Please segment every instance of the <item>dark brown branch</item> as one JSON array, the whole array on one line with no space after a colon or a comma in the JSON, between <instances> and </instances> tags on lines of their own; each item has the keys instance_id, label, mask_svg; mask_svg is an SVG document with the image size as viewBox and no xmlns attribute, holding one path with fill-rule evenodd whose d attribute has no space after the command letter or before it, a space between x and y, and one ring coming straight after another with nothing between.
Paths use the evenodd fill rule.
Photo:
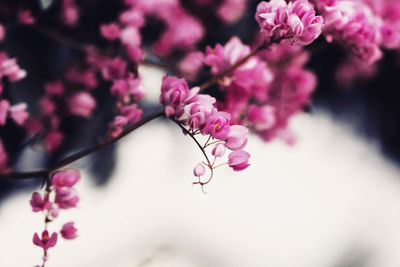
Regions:
<instances>
[{"instance_id":1,"label":"dark brown branch","mask_svg":"<svg viewBox=\"0 0 400 267\"><path fill-rule=\"evenodd\" d=\"M107 139L103 141L98 144L76 153L64 159L60 162L54 166L49 168L40 170L25 172L13 172L4 174L0 174L0 179L10 178L15 179L22 179L38 177L42 177L49 174L53 171L61 168L76 161L89 155L100 150L105 147L119 140L145 124L157 118L164 116L164 111L160 111L150 115L131 127L123 131L118 137L111 139Z\"/></svg>"}]
</instances>

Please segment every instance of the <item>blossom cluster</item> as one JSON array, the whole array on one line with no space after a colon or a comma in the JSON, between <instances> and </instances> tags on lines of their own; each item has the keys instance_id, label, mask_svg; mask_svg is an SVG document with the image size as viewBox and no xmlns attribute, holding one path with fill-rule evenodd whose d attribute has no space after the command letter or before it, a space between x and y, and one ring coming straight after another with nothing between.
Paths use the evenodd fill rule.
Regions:
<instances>
[{"instance_id":1,"label":"blossom cluster","mask_svg":"<svg viewBox=\"0 0 400 267\"><path fill-rule=\"evenodd\" d=\"M324 20L321 16L317 16L315 11L313 5L306 0L299 0L287 3L285 0L272 0L268 2L262 1L257 7L255 18L259 24L262 33L265 37L267 41L274 40L291 38L295 42L301 45L307 45L314 41L321 33Z\"/></svg>"},{"instance_id":2,"label":"blossom cluster","mask_svg":"<svg viewBox=\"0 0 400 267\"><path fill-rule=\"evenodd\" d=\"M64 210L72 208L75 208L79 200L76 190L74 186L80 178L80 173L73 169L66 169L61 171L57 171L51 175L50 179L51 183L46 189L43 195L37 192L33 193L30 203L33 212L45 212L45 222L46 226L44 231L40 235L36 232L33 237L33 243L37 246L41 247L44 251L43 262L47 262L47 253L48 249L56 245L58 237L58 233L54 232L50 235L47 229L47 224L51 222L58 217L60 210ZM75 227L73 222L68 222L63 225L59 232L63 238L69 240L77 237L77 230Z\"/></svg>"},{"instance_id":3,"label":"blossom cluster","mask_svg":"<svg viewBox=\"0 0 400 267\"><path fill-rule=\"evenodd\" d=\"M314 1L325 20L326 25L323 31L328 42L335 41L341 44L367 63L371 64L382 58L382 47L388 49L400 49L400 3L395 0L378 0L374 1L368 0L359 0L355 1L347 0L337 0L333 1L315 0Z\"/></svg>"},{"instance_id":4,"label":"blossom cluster","mask_svg":"<svg viewBox=\"0 0 400 267\"><path fill-rule=\"evenodd\" d=\"M209 137L207 142L202 147L203 150L209 146L214 145L211 153L214 157L213 164L207 159L206 165L211 171L215 168L214 164L217 157L222 157L225 153L226 147L232 151L228 157L228 165L236 171L241 171L249 166L248 160L251 155L242 149L247 145L247 128L241 125L234 125L230 114L226 112L218 110L215 106L216 99L208 95L198 94L200 87L189 88L185 80L172 76L164 76L161 88L160 102L164 105L165 114L188 128L188 133L193 136L201 134ZM205 168L201 162L194 170L194 175L199 177L199 184L206 184L200 181L200 177L205 174Z\"/></svg>"}]
</instances>

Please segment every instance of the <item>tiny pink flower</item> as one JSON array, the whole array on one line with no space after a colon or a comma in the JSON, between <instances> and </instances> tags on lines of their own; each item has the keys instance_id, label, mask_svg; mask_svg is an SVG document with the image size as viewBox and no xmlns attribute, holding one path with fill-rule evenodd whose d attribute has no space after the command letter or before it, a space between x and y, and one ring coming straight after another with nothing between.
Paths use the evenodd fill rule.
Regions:
<instances>
[{"instance_id":1,"label":"tiny pink flower","mask_svg":"<svg viewBox=\"0 0 400 267\"><path fill-rule=\"evenodd\" d=\"M105 38L109 40L114 40L120 37L120 29L117 23L111 23L109 24L104 24L100 25L100 29L101 35Z\"/></svg>"},{"instance_id":2,"label":"tiny pink flower","mask_svg":"<svg viewBox=\"0 0 400 267\"><path fill-rule=\"evenodd\" d=\"M79 202L79 198L75 189L70 187L62 187L56 189L55 203L57 203L60 209L67 209L76 207L77 203Z\"/></svg>"},{"instance_id":3,"label":"tiny pink flower","mask_svg":"<svg viewBox=\"0 0 400 267\"><path fill-rule=\"evenodd\" d=\"M87 118L91 116L92 112L96 106L96 101L92 96L92 95L86 92L82 91L72 95L68 100L68 104L70 113L74 115L81 116Z\"/></svg>"},{"instance_id":4,"label":"tiny pink flower","mask_svg":"<svg viewBox=\"0 0 400 267\"><path fill-rule=\"evenodd\" d=\"M226 144L225 145L228 149L232 150L236 150L243 149L247 143L247 136L248 130L246 127L239 125L231 125L230 128L228 136L226 140Z\"/></svg>"},{"instance_id":5,"label":"tiny pink flower","mask_svg":"<svg viewBox=\"0 0 400 267\"><path fill-rule=\"evenodd\" d=\"M208 119L207 124L204 130L204 133L209 134L214 138L222 140L225 140L228 136L230 128L230 122L231 116L229 113L220 111L214 111L210 116Z\"/></svg>"},{"instance_id":6,"label":"tiny pink flower","mask_svg":"<svg viewBox=\"0 0 400 267\"><path fill-rule=\"evenodd\" d=\"M9 109L10 115L10 116L18 125L22 126L25 122L28 119L29 115L26 110L27 108L27 104L25 103L22 103L11 106Z\"/></svg>"},{"instance_id":7,"label":"tiny pink flower","mask_svg":"<svg viewBox=\"0 0 400 267\"><path fill-rule=\"evenodd\" d=\"M226 150L226 148L224 144L222 143L217 143L213 148L211 152L212 155L216 157L221 157L225 154Z\"/></svg>"},{"instance_id":8,"label":"tiny pink flower","mask_svg":"<svg viewBox=\"0 0 400 267\"><path fill-rule=\"evenodd\" d=\"M64 224L61 230L60 231L61 234L64 239L69 239L67 240L75 239L77 236L76 231L77 233L77 229L74 226L74 222L70 222L65 224Z\"/></svg>"},{"instance_id":9,"label":"tiny pink flower","mask_svg":"<svg viewBox=\"0 0 400 267\"><path fill-rule=\"evenodd\" d=\"M198 163L194 169L193 172L196 177L199 177L205 174L205 170L206 172L204 165L202 163Z\"/></svg>"},{"instance_id":10,"label":"tiny pink flower","mask_svg":"<svg viewBox=\"0 0 400 267\"><path fill-rule=\"evenodd\" d=\"M32 211L35 212L46 210L50 208L51 207L51 203L49 200L49 195L46 193L45 193L43 198L40 194L41 193L35 192L34 192L30 201L30 203L32 207Z\"/></svg>"},{"instance_id":11,"label":"tiny pink flower","mask_svg":"<svg viewBox=\"0 0 400 267\"><path fill-rule=\"evenodd\" d=\"M35 233L33 239L33 243L38 246L44 248L42 249L47 250L50 248L55 246L57 242L57 233L53 233L50 237L47 230L45 230L42 232L42 236L40 239L37 233Z\"/></svg>"},{"instance_id":12,"label":"tiny pink flower","mask_svg":"<svg viewBox=\"0 0 400 267\"><path fill-rule=\"evenodd\" d=\"M228 163L231 168L233 168L234 171L240 171L246 168L250 165L248 162L249 157L250 159L250 154L245 151L241 150L238 150L231 152L228 157Z\"/></svg>"},{"instance_id":13,"label":"tiny pink flower","mask_svg":"<svg viewBox=\"0 0 400 267\"><path fill-rule=\"evenodd\" d=\"M56 188L67 187L71 187L77 183L80 178L80 174L77 170L73 169L65 169L67 170L59 171L53 174L51 179L52 185Z\"/></svg>"}]
</instances>

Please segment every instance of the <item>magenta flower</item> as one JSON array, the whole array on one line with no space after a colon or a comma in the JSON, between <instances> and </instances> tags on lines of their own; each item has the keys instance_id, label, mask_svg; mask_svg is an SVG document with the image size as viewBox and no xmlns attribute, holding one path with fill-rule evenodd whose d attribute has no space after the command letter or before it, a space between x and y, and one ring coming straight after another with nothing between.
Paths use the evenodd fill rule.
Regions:
<instances>
[{"instance_id":1,"label":"magenta flower","mask_svg":"<svg viewBox=\"0 0 400 267\"><path fill-rule=\"evenodd\" d=\"M67 170L59 171L57 172L52 175L51 180L52 185L56 188L67 187L71 187L77 183L80 178L80 174L77 170L73 169L65 169Z\"/></svg>"},{"instance_id":2,"label":"magenta flower","mask_svg":"<svg viewBox=\"0 0 400 267\"><path fill-rule=\"evenodd\" d=\"M198 95L192 100L196 101L189 104L184 107L184 117L187 117L186 123L190 128L202 130L206 124L207 120L209 116L212 112L214 108L213 105L216 100L212 97L208 95Z\"/></svg>"},{"instance_id":3,"label":"magenta flower","mask_svg":"<svg viewBox=\"0 0 400 267\"><path fill-rule=\"evenodd\" d=\"M96 101L92 96L92 95L86 92L82 91L72 95L68 100L68 105L70 113L74 115L81 116L87 118L92 114L92 112L96 106Z\"/></svg>"},{"instance_id":4,"label":"magenta flower","mask_svg":"<svg viewBox=\"0 0 400 267\"><path fill-rule=\"evenodd\" d=\"M242 149L246 146L247 142L247 136L248 130L246 127L239 125L231 125L230 128L228 136L226 140L226 144L225 145L228 149L233 150L237 150Z\"/></svg>"},{"instance_id":5,"label":"magenta flower","mask_svg":"<svg viewBox=\"0 0 400 267\"><path fill-rule=\"evenodd\" d=\"M204 55L202 52L198 51L194 51L189 53L179 62L178 69L187 80L191 81L195 80L198 75L199 72L203 66L204 62Z\"/></svg>"},{"instance_id":6,"label":"magenta flower","mask_svg":"<svg viewBox=\"0 0 400 267\"><path fill-rule=\"evenodd\" d=\"M3 171L7 170L7 165L8 157L7 152L4 147L2 140L0 138L0 173L5 172Z\"/></svg>"},{"instance_id":7,"label":"magenta flower","mask_svg":"<svg viewBox=\"0 0 400 267\"><path fill-rule=\"evenodd\" d=\"M67 209L75 207L79 201L79 198L75 189L70 187L62 187L56 189L55 203L57 203L60 209Z\"/></svg>"},{"instance_id":8,"label":"magenta flower","mask_svg":"<svg viewBox=\"0 0 400 267\"><path fill-rule=\"evenodd\" d=\"M47 250L50 248L55 246L57 242L57 233L53 233L50 237L47 230L45 230L42 232L42 236L40 239L37 233L35 233L33 239L33 243L38 246L44 248L42 249Z\"/></svg>"},{"instance_id":9,"label":"magenta flower","mask_svg":"<svg viewBox=\"0 0 400 267\"><path fill-rule=\"evenodd\" d=\"M61 234L64 239L69 239L67 240L75 239L77 236L76 231L77 233L77 229L74 226L74 222L70 222L65 224L64 224L61 230L60 231Z\"/></svg>"},{"instance_id":10,"label":"magenta flower","mask_svg":"<svg viewBox=\"0 0 400 267\"><path fill-rule=\"evenodd\" d=\"M53 82L49 82L44 85L45 86L45 90L48 95L52 95L61 96L64 92L65 89L64 86L61 81L55 81Z\"/></svg>"},{"instance_id":11,"label":"magenta flower","mask_svg":"<svg viewBox=\"0 0 400 267\"><path fill-rule=\"evenodd\" d=\"M39 101L39 107L41 112L45 115L52 115L56 109L56 105L49 97L43 96Z\"/></svg>"},{"instance_id":12,"label":"magenta flower","mask_svg":"<svg viewBox=\"0 0 400 267\"><path fill-rule=\"evenodd\" d=\"M137 106L137 104L133 104L131 105L125 106L120 109L121 113L121 115L126 117L129 123L135 123L139 121L143 113L143 110L139 109Z\"/></svg>"},{"instance_id":13,"label":"magenta flower","mask_svg":"<svg viewBox=\"0 0 400 267\"><path fill-rule=\"evenodd\" d=\"M248 121L250 122L252 127L257 131L262 131L267 130L271 128L275 125L276 121L275 109L273 106L265 105L260 107L255 105L250 105L247 114Z\"/></svg>"},{"instance_id":14,"label":"magenta flower","mask_svg":"<svg viewBox=\"0 0 400 267\"><path fill-rule=\"evenodd\" d=\"M30 201L31 207L32 207L32 211L35 212L46 210L50 208L51 207L51 203L49 200L49 195L46 193L45 192L43 199L39 192L34 192Z\"/></svg>"},{"instance_id":15,"label":"magenta flower","mask_svg":"<svg viewBox=\"0 0 400 267\"><path fill-rule=\"evenodd\" d=\"M29 115L26 110L27 108L27 104L25 103L22 103L11 106L9 109L10 115L10 116L18 125L22 126L25 122L28 119Z\"/></svg>"},{"instance_id":16,"label":"magenta flower","mask_svg":"<svg viewBox=\"0 0 400 267\"><path fill-rule=\"evenodd\" d=\"M225 140L228 136L230 129L230 122L231 116L229 113L225 112L218 111L214 111L210 116L208 119L207 124L204 130L204 133L209 134L214 138L222 140Z\"/></svg>"},{"instance_id":17,"label":"magenta flower","mask_svg":"<svg viewBox=\"0 0 400 267\"><path fill-rule=\"evenodd\" d=\"M234 171L240 171L245 169L246 168L251 164L248 163L249 157L250 159L250 154L245 151L241 150L237 150L232 152L231 152L228 157L228 163L231 168L233 168Z\"/></svg>"},{"instance_id":18,"label":"magenta flower","mask_svg":"<svg viewBox=\"0 0 400 267\"><path fill-rule=\"evenodd\" d=\"M222 143L217 143L213 148L211 152L212 155L216 157L221 157L225 154L226 150L226 148L224 144Z\"/></svg>"},{"instance_id":19,"label":"magenta flower","mask_svg":"<svg viewBox=\"0 0 400 267\"><path fill-rule=\"evenodd\" d=\"M35 23L36 21L32 14L30 10L19 10L17 16L19 24L20 23L26 25L30 25Z\"/></svg>"},{"instance_id":20,"label":"magenta flower","mask_svg":"<svg viewBox=\"0 0 400 267\"><path fill-rule=\"evenodd\" d=\"M120 34L120 29L117 23L111 23L109 24L104 24L100 25L100 32L103 37L109 40L114 40L119 38Z\"/></svg>"},{"instance_id":21,"label":"magenta flower","mask_svg":"<svg viewBox=\"0 0 400 267\"><path fill-rule=\"evenodd\" d=\"M199 177L205 174L205 168L203 164L202 163L198 163L194 169L193 171L194 175L195 176L201 178Z\"/></svg>"}]
</instances>

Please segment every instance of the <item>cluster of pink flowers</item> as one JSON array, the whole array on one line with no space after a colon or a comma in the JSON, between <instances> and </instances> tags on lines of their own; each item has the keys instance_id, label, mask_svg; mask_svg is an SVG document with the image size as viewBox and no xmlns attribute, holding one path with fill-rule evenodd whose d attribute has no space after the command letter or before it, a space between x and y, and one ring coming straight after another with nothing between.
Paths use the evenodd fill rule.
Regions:
<instances>
[{"instance_id":1,"label":"cluster of pink flowers","mask_svg":"<svg viewBox=\"0 0 400 267\"><path fill-rule=\"evenodd\" d=\"M321 33L324 19L320 16L317 17L313 5L306 0L299 0L287 3L285 0L272 0L268 2L263 1L258 5L255 17L260 26L261 32L265 37L267 41L291 38L295 42L302 45L307 45L314 41Z\"/></svg>"},{"instance_id":2,"label":"cluster of pink flowers","mask_svg":"<svg viewBox=\"0 0 400 267\"><path fill-rule=\"evenodd\" d=\"M47 262L47 253L48 249L55 246L57 242L58 236L57 232L54 232L50 235L47 229L47 224L51 222L58 217L60 210L75 208L79 200L77 193L74 186L80 178L80 173L73 169L67 169L62 171L58 171L52 174L50 178L51 184L47 187L43 197L39 192L34 192L30 201L33 212L45 212L45 222L46 226L44 231L40 235L36 232L33 237L33 243L37 246L41 247L44 251L43 262ZM65 223L60 231L59 231L62 237L69 240L77 237L77 230L75 227L73 222Z\"/></svg>"},{"instance_id":3,"label":"cluster of pink flowers","mask_svg":"<svg viewBox=\"0 0 400 267\"><path fill-rule=\"evenodd\" d=\"M323 31L328 42L335 41L341 44L346 48L350 50L357 56L370 64L375 62L382 57L382 47L388 49L400 49L400 2L393 0L357 0L353 1L349 0L338 0L332 1L318 0L314 0L319 11L323 16L325 20L326 26Z\"/></svg>"},{"instance_id":4,"label":"cluster of pink flowers","mask_svg":"<svg viewBox=\"0 0 400 267\"><path fill-rule=\"evenodd\" d=\"M301 46L291 45L290 39L274 45L270 49L262 51L258 56L254 56L220 81L220 89L224 94L224 102L219 102L217 107L231 114L233 124L243 124L265 140L270 140L275 137L280 137L289 143L293 143L293 137L287 128L289 118L309 103L311 94L316 85L316 79L314 74L304 69L304 65L308 60L308 55ZM243 44L237 37L233 37L225 46L218 45L213 49L208 46L204 59L205 64L211 67L211 74L220 74L252 51L249 46Z\"/></svg>"},{"instance_id":5,"label":"cluster of pink flowers","mask_svg":"<svg viewBox=\"0 0 400 267\"><path fill-rule=\"evenodd\" d=\"M212 164L209 160L206 166L212 170L216 167L214 166L216 157L222 157L225 153L225 148L232 150L228 157L228 164L233 170L238 171L245 169L249 166L248 160L251 155L242 149L247 145L247 136L248 130L244 126L238 125L233 125L230 114L226 112L220 111L214 105L216 101L212 96L199 94L199 86L189 89L188 85L184 79L179 79L173 76L164 76L161 88L160 102L164 105L166 115L171 118L188 127L188 132L194 136L198 134L209 136L208 141L204 144L203 149L213 144L216 144L211 153L215 158ZM200 163L194 170L194 175L200 178L205 172L204 166ZM198 183L203 184L199 179Z\"/></svg>"}]
</instances>

